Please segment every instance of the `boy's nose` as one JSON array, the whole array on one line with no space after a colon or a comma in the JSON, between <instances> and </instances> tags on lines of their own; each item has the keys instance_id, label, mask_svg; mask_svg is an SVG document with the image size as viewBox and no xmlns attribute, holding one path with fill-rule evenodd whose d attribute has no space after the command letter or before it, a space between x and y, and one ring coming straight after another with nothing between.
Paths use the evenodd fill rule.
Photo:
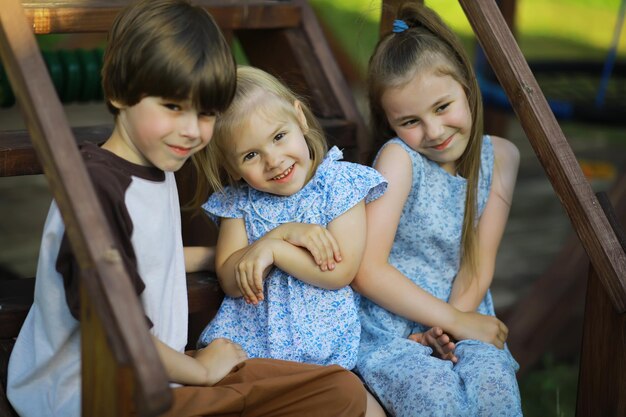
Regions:
<instances>
[{"instance_id":1,"label":"boy's nose","mask_svg":"<svg viewBox=\"0 0 626 417\"><path fill-rule=\"evenodd\" d=\"M191 114L184 118L182 129L182 135L191 138L196 138L200 136L200 128L199 117L196 115L191 115Z\"/></svg>"}]
</instances>

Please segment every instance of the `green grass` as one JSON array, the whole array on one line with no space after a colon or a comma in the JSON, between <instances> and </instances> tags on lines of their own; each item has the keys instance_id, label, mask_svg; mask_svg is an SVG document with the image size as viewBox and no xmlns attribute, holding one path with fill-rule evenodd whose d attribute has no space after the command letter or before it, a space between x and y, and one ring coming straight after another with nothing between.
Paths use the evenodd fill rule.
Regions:
<instances>
[{"instance_id":1,"label":"green grass","mask_svg":"<svg viewBox=\"0 0 626 417\"><path fill-rule=\"evenodd\" d=\"M524 416L529 417L575 417L578 370L577 364L565 362L557 362L548 354L543 359L542 363L523 377L519 382Z\"/></svg>"}]
</instances>

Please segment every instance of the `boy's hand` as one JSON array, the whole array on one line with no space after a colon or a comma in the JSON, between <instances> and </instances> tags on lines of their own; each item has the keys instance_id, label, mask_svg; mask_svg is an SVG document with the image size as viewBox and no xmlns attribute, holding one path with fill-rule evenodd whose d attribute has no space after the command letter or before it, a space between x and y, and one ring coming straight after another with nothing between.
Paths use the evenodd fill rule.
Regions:
<instances>
[{"instance_id":1,"label":"boy's hand","mask_svg":"<svg viewBox=\"0 0 626 417\"><path fill-rule=\"evenodd\" d=\"M212 341L208 346L195 352L194 357L207 370L206 386L212 386L228 375L235 366L247 359L247 355L240 345L227 339L220 338Z\"/></svg>"},{"instance_id":2,"label":"boy's hand","mask_svg":"<svg viewBox=\"0 0 626 417\"><path fill-rule=\"evenodd\" d=\"M338 243L330 231L321 225L301 223L288 223L281 227L281 238L295 246L304 248L309 251L316 263L322 271L333 270L336 263L341 261L342 259Z\"/></svg>"},{"instance_id":3,"label":"boy's hand","mask_svg":"<svg viewBox=\"0 0 626 417\"><path fill-rule=\"evenodd\" d=\"M409 339L426 346L431 347L434 356L444 360L449 360L454 363L458 363L458 359L454 353L455 345L447 334L439 327L434 327L423 333L417 333L409 335Z\"/></svg>"},{"instance_id":4,"label":"boy's hand","mask_svg":"<svg viewBox=\"0 0 626 417\"><path fill-rule=\"evenodd\" d=\"M235 280L246 302L256 305L260 301L264 300L263 291L263 280L274 264L274 255L272 247L272 243L275 239L264 239L256 242L251 245L235 267Z\"/></svg>"},{"instance_id":5,"label":"boy's hand","mask_svg":"<svg viewBox=\"0 0 626 417\"><path fill-rule=\"evenodd\" d=\"M474 339L493 344L497 348L502 349L508 336L508 329L506 325L494 316L483 315L475 312L459 312L457 331L451 333L457 340L468 339Z\"/></svg>"}]
</instances>

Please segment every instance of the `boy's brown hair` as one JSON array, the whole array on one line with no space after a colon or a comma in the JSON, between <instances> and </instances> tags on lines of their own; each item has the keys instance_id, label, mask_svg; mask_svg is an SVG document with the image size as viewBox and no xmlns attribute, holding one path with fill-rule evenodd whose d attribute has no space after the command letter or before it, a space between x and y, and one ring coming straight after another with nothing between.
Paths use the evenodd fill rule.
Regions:
<instances>
[{"instance_id":1,"label":"boy's brown hair","mask_svg":"<svg viewBox=\"0 0 626 417\"><path fill-rule=\"evenodd\" d=\"M228 45L212 17L202 7L193 5L187 0L140 0L124 10L116 17L108 36L102 71L102 79L104 94L109 109L115 116L120 111L110 103L114 100L128 106L136 105L145 96L160 97L177 100L190 100L195 108L204 112L220 112L227 108L234 94L236 82L234 58Z\"/></svg>"}]
</instances>

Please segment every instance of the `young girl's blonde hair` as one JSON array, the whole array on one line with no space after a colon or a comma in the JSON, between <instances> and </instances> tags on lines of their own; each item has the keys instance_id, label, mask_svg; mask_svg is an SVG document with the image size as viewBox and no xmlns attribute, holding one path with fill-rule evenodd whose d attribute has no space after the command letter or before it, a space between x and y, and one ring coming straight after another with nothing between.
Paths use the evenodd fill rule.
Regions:
<instances>
[{"instance_id":1,"label":"young girl's blonde hair","mask_svg":"<svg viewBox=\"0 0 626 417\"><path fill-rule=\"evenodd\" d=\"M218 115L212 139L208 146L191 157L198 172L195 192L192 202L192 207L199 207L205 202L210 192L216 191L221 192L226 185L237 186L239 182L230 163L229 153L230 141L233 136L244 133L251 115L260 112L270 120L292 120L300 125L312 160L310 178L320 164L327 152L327 144L321 126L304 100L298 96L272 75L255 67L239 66L237 70L237 87L232 103L224 113ZM306 120L306 127L301 123L295 105L298 102Z\"/></svg>"},{"instance_id":2,"label":"young girl's blonde hair","mask_svg":"<svg viewBox=\"0 0 626 417\"><path fill-rule=\"evenodd\" d=\"M368 91L375 148L377 149L388 140L396 136L389 124L380 100L387 89L404 86L418 73L432 71L438 74L450 76L462 86L467 97L472 119L472 126L468 146L457 163L457 172L467 180L467 190L462 235L462 267L475 271L478 263L476 218L477 210L477 194L483 131L483 111L480 91L472 64L459 40L434 11L418 3L404 3L398 8L397 19L405 22L409 28L399 33L390 33L380 40L369 62L368 75Z\"/></svg>"}]
</instances>

